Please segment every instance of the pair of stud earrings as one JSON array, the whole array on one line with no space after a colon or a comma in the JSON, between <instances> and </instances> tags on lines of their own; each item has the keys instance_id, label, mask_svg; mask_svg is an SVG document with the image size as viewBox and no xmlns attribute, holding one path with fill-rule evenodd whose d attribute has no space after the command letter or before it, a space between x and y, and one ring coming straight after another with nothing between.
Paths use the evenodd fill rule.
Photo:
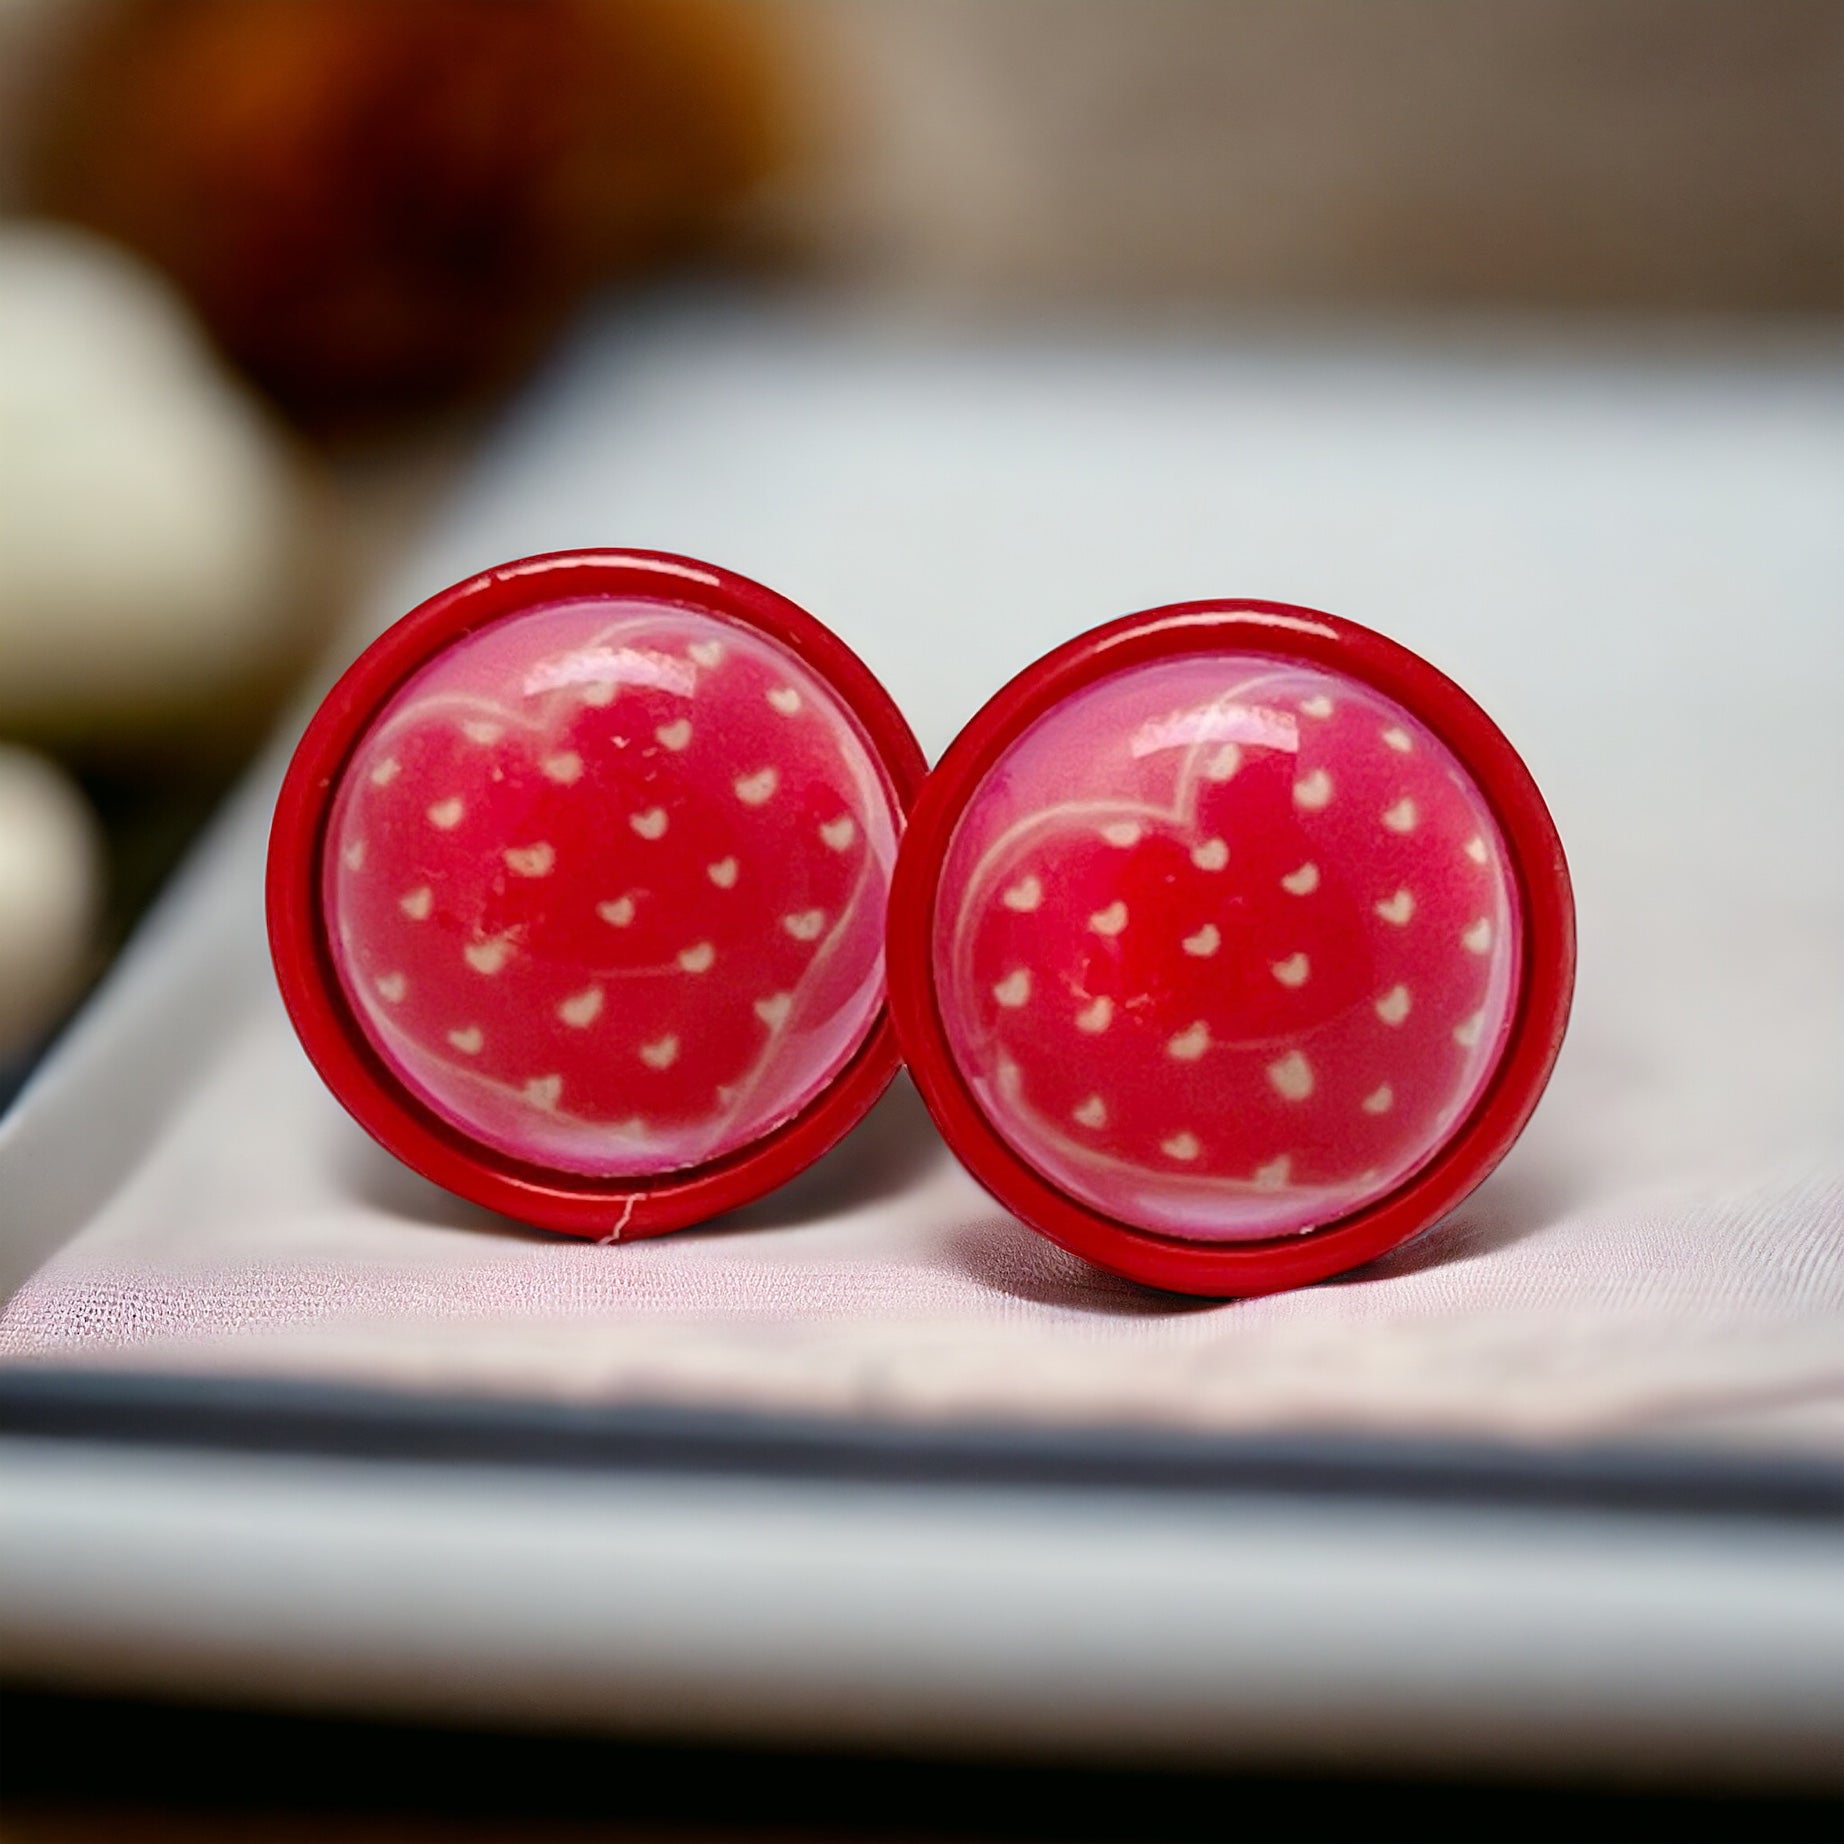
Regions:
<instances>
[{"instance_id":1,"label":"pair of stud earrings","mask_svg":"<svg viewBox=\"0 0 1844 1844\"><path fill-rule=\"evenodd\" d=\"M1158 1287L1211 1296L1249 1295L1322 1279L1395 1247L1453 1207L1497 1165L1536 1105L1560 1047L1574 978L1573 904L1555 826L1521 760L1476 703L1427 663L1373 632L1314 610L1238 599L1155 609L1084 634L1027 669L982 708L932 771L891 696L839 638L783 596L723 569L661 553L585 550L510 563L440 593L395 624L348 670L307 727L279 795L268 865L268 925L281 992L306 1051L335 1096L388 1151L449 1190L531 1224L612 1242L680 1228L751 1200L802 1170L855 1126L905 1061L945 1139L977 1179L1022 1221L1100 1266Z\"/></svg>"}]
</instances>

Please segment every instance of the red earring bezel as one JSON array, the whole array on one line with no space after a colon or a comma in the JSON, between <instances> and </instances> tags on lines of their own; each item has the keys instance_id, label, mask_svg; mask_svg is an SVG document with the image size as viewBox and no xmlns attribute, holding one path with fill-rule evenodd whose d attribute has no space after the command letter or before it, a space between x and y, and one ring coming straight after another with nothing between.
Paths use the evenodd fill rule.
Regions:
<instances>
[{"instance_id":1,"label":"red earring bezel","mask_svg":"<svg viewBox=\"0 0 1844 1844\"><path fill-rule=\"evenodd\" d=\"M921 748L888 692L846 643L792 601L750 579L690 558L665 553L600 549L533 556L496 567L432 596L389 628L347 669L307 726L284 778L271 829L265 896L271 952L284 1004L306 1053L333 1095L376 1141L401 1161L451 1192L528 1224L586 1237L630 1240L687 1226L749 1202L796 1175L834 1145L873 1106L901 1064L887 1003L853 1059L822 1095L786 1124L736 1154L690 1170L637 1179L589 1178L528 1165L474 1141L408 1094L378 1059L345 1000L328 949L321 898L322 851L333 795L360 739L400 687L429 661L469 633L539 606L583 598L637 599L734 619L788 648L839 695L865 732L885 769L902 816L911 809L927 770Z\"/></svg>"},{"instance_id":2,"label":"red earring bezel","mask_svg":"<svg viewBox=\"0 0 1844 1844\"><path fill-rule=\"evenodd\" d=\"M1568 869L1553 820L1524 763L1484 711L1449 678L1408 650L1367 628L1321 611L1275 602L1233 599L1175 604L1133 614L1078 637L1028 667L995 695L963 729L924 784L901 845L891 893L886 950L891 1012L909 1069L939 1129L973 1176L1005 1207L1060 1246L1112 1272L1162 1289L1211 1297L1243 1297L1304 1285L1355 1267L1398 1246L1454 1208L1489 1175L1521 1133L1547 1084L1565 1033L1575 968L1574 910ZM959 816L1006 749L1045 713L1084 688L1125 669L1191 652L1246 652L1316 666L1365 682L1403 707L1441 739L1475 781L1499 823L1520 895L1524 928L1520 989L1508 1046L1481 1101L1431 1161L1387 1197L1331 1224L1286 1238L1240 1243L1192 1242L1139 1229L1079 1203L1033 1169L1001 1138L977 1103L950 1051L933 988L934 915L939 878Z\"/></svg>"}]
</instances>

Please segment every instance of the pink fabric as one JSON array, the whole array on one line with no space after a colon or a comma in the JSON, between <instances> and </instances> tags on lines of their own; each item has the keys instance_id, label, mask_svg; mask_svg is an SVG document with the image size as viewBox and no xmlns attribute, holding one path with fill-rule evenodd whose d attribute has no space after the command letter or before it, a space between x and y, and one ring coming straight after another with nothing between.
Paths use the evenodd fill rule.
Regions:
<instances>
[{"instance_id":1,"label":"pink fabric","mask_svg":"<svg viewBox=\"0 0 1844 1844\"><path fill-rule=\"evenodd\" d=\"M1554 1163L1555 1118L1469 1204L1422 1241L1345 1280L1300 1293L1220 1306L1160 1296L1094 1272L998 1213L943 1149L905 1082L849 1143L784 1192L707 1229L611 1249L503 1225L427 1186L375 1149L327 1100L266 1002L109 1210L20 1289L0 1325L6 1356L604 1400L657 1400L828 1413L1152 1422L1180 1426L1343 1426L1546 1437L1736 1429L1741 1436L1843 1439L1844 1172L1761 1186L1588 1199ZM244 1130L227 1141L220 1123L234 1107Z\"/></svg>"}]
</instances>

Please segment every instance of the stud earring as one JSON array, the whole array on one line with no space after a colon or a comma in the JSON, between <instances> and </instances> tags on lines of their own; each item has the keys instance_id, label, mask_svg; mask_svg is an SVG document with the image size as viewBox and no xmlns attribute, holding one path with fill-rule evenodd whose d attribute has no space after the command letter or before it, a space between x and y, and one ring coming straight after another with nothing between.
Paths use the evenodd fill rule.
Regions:
<instances>
[{"instance_id":1,"label":"stud earring","mask_svg":"<svg viewBox=\"0 0 1844 1844\"><path fill-rule=\"evenodd\" d=\"M1573 987L1574 931L1569 876L1554 825L1523 762L1477 704L1408 650L1349 621L1273 602L1205 602L1152 610L1081 636L1023 672L971 721L924 784L898 855L887 940L892 1008L905 1057L939 1129L975 1177L1025 1223L1104 1268L1162 1288L1213 1296L1251 1295L1321 1279L1375 1257L1424 1229L1482 1182L1526 1125L1559 1053Z\"/></svg>"},{"instance_id":2,"label":"stud earring","mask_svg":"<svg viewBox=\"0 0 1844 1844\"><path fill-rule=\"evenodd\" d=\"M633 1238L689 1224L758 1196L806 1167L863 1116L899 1066L883 985L883 918L898 836L925 769L919 746L887 693L844 643L788 600L746 579L683 557L590 550L533 558L487 572L432 598L390 629L345 674L308 726L286 776L272 829L267 892L271 946L283 998L304 1047L335 1096L384 1147L441 1186L529 1223L602 1239Z\"/></svg>"}]
</instances>

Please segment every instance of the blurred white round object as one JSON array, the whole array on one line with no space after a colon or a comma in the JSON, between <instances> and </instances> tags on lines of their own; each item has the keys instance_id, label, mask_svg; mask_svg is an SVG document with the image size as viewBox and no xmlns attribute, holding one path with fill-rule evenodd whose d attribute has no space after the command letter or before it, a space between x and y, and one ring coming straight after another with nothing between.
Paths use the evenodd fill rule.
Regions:
<instances>
[{"instance_id":1,"label":"blurred white round object","mask_svg":"<svg viewBox=\"0 0 1844 1844\"><path fill-rule=\"evenodd\" d=\"M218 367L177 298L137 261L107 244L61 227L24 224L0 228L0 728L69 740L132 741L221 708L226 697L274 676L299 644L305 528L300 480L287 448L254 405Z\"/></svg>"},{"instance_id":2,"label":"blurred white round object","mask_svg":"<svg viewBox=\"0 0 1844 1844\"><path fill-rule=\"evenodd\" d=\"M93 946L101 896L101 853L98 829L84 796L60 769L32 752L0 744L0 1059L23 1048L51 1021L71 993Z\"/></svg>"}]
</instances>

